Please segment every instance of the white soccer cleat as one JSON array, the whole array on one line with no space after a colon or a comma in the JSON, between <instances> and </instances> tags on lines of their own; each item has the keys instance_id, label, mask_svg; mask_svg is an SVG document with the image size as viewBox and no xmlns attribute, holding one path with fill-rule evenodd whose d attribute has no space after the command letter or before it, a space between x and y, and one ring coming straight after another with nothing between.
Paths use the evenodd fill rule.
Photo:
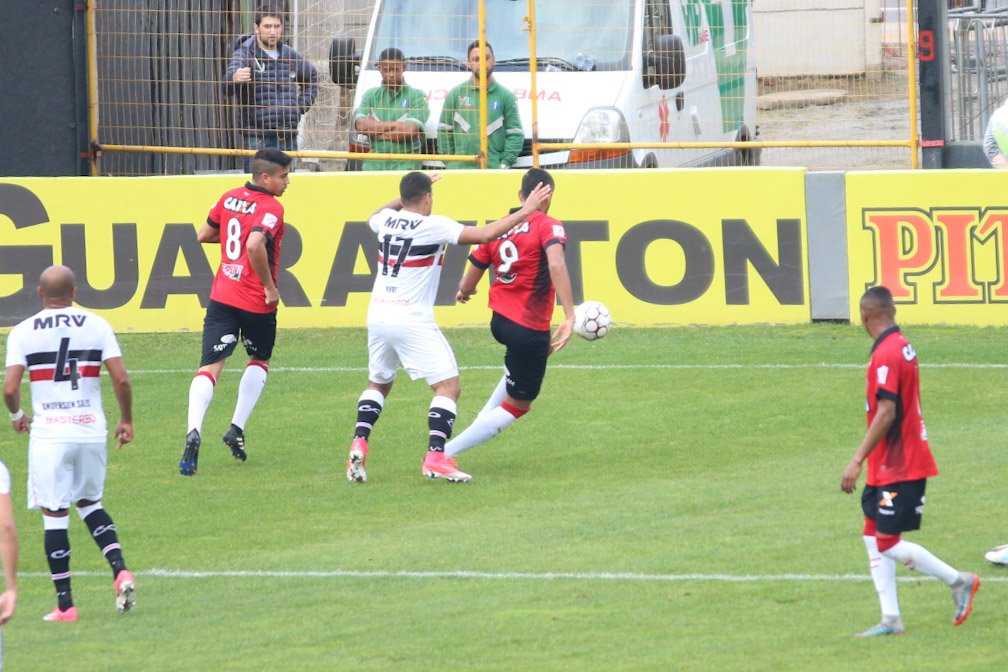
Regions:
<instances>
[{"instance_id":1,"label":"white soccer cleat","mask_svg":"<svg viewBox=\"0 0 1008 672\"><path fill-rule=\"evenodd\" d=\"M985 559L992 564L1004 565L1008 565L1008 543L997 547L985 554Z\"/></svg>"}]
</instances>

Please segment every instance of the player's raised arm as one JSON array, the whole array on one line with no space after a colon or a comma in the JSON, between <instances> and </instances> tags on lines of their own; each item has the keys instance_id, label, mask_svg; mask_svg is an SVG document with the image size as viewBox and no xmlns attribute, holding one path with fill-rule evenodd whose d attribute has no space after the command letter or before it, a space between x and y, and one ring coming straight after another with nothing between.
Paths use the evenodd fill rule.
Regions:
<instances>
[{"instance_id":1,"label":"player's raised arm","mask_svg":"<svg viewBox=\"0 0 1008 672\"><path fill-rule=\"evenodd\" d=\"M539 183L528 196L520 209L492 223L481 227L466 226L459 238L458 243L462 245L485 243L496 239L523 221L547 201L553 190L550 186Z\"/></svg>"}]
</instances>

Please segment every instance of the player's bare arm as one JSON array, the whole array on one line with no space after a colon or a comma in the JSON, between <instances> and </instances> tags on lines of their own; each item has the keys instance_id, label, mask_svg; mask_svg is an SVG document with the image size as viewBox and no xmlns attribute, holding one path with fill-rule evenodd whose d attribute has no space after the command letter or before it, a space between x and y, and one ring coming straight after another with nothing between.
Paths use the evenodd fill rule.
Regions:
<instances>
[{"instance_id":1,"label":"player's bare arm","mask_svg":"<svg viewBox=\"0 0 1008 672\"><path fill-rule=\"evenodd\" d=\"M574 309L571 283L565 260L563 246L559 244L553 244L546 248L547 263L551 281L555 289L557 298L564 312L565 318L552 335L550 347L550 355L560 350L568 343L573 332L574 316Z\"/></svg>"},{"instance_id":2,"label":"player's bare arm","mask_svg":"<svg viewBox=\"0 0 1008 672\"><path fill-rule=\"evenodd\" d=\"M21 401L20 392L21 382L24 372L24 367L20 365L14 365L6 369L3 391L5 404L11 416L13 430L18 433L27 433L29 429L31 420L30 416L21 409Z\"/></svg>"},{"instance_id":3,"label":"player's bare arm","mask_svg":"<svg viewBox=\"0 0 1008 672\"><path fill-rule=\"evenodd\" d=\"M545 203L551 194L551 187L540 182L528 196L519 210L490 224L481 227L473 226L466 226L459 237L458 244L465 245L485 243L496 239L524 220L537 210L541 204Z\"/></svg>"},{"instance_id":4,"label":"player's bare arm","mask_svg":"<svg viewBox=\"0 0 1008 672\"><path fill-rule=\"evenodd\" d=\"M456 295L456 301L460 303L467 303L471 297L477 293L477 287L484 274L485 270L474 265L470 264L459 285L458 291Z\"/></svg>"},{"instance_id":5,"label":"player's bare arm","mask_svg":"<svg viewBox=\"0 0 1008 672\"><path fill-rule=\"evenodd\" d=\"M259 231L252 231L249 235L247 241L247 253L251 264L265 290L265 303L270 306L276 306L279 302L279 294L270 271L266 249L267 239L266 235Z\"/></svg>"},{"instance_id":6,"label":"player's bare arm","mask_svg":"<svg viewBox=\"0 0 1008 672\"><path fill-rule=\"evenodd\" d=\"M861 472L862 465L869 455L882 440L896 418L896 405L894 401L886 399L879 399L877 411L862 442L844 471L841 484L842 491L849 494L853 492Z\"/></svg>"},{"instance_id":7,"label":"player's bare arm","mask_svg":"<svg viewBox=\"0 0 1008 672\"><path fill-rule=\"evenodd\" d=\"M220 243L220 232L219 227L214 227L205 221L197 233L197 240L201 243Z\"/></svg>"},{"instance_id":8,"label":"player's bare arm","mask_svg":"<svg viewBox=\"0 0 1008 672\"><path fill-rule=\"evenodd\" d=\"M118 441L117 449L133 440L134 434L132 416L132 386L121 356L103 361L112 383L114 392L120 408L120 418L113 433L114 438Z\"/></svg>"},{"instance_id":9,"label":"player's bare arm","mask_svg":"<svg viewBox=\"0 0 1008 672\"><path fill-rule=\"evenodd\" d=\"M10 494L0 494L0 560L3 566L5 581L5 590L0 596L0 625L5 624L12 616L16 605L17 595L17 581L18 541L15 525Z\"/></svg>"}]
</instances>

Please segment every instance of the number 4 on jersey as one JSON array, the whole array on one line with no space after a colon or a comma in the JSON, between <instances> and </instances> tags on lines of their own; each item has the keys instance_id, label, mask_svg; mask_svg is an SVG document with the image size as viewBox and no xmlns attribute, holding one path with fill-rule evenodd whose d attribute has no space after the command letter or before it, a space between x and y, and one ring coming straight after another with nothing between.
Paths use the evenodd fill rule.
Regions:
<instances>
[{"instance_id":1,"label":"number 4 on jersey","mask_svg":"<svg viewBox=\"0 0 1008 672\"><path fill-rule=\"evenodd\" d=\"M58 352L54 370L53 381L58 382L71 381L71 389L76 390L80 387L78 383L80 376L78 370L78 362L77 358L68 358L69 350L70 338L63 338L60 343L60 347Z\"/></svg>"}]
</instances>

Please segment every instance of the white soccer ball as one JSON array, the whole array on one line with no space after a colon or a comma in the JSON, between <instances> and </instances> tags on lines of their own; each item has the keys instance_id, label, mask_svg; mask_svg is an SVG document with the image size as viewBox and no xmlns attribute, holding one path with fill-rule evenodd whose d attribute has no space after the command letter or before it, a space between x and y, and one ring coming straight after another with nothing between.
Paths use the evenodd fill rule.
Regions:
<instances>
[{"instance_id":1,"label":"white soccer ball","mask_svg":"<svg viewBox=\"0 0 1008 672\"><path fill-rule=\"evenodd\" d=\"M597 301L587 301L575 307L574 332L586 340L595 340L604 337L609 331L611 327L611 314L607 307Z\"/></svg>"}]
</instances>

